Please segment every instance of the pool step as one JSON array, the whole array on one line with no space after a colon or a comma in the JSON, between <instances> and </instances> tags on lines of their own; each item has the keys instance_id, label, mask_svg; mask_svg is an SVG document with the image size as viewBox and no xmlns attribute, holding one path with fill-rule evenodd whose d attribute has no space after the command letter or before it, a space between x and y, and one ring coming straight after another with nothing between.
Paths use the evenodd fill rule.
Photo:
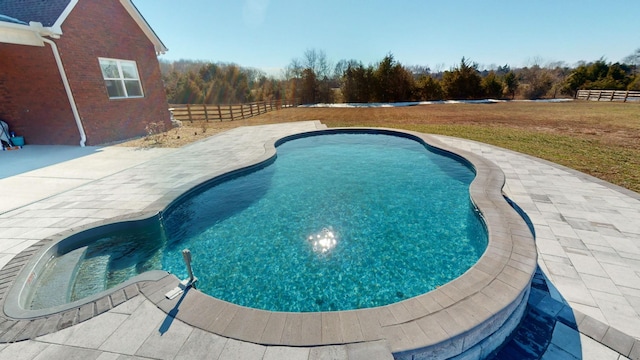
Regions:
<instances>
[{"instance_id":1,"label":"pool step","mask_svg":"<svg viewBox=\"0 0 640 360\"><path fill-rule=\"evenodd\" d=\"M110 260L110 255L104 255L100 256L96 256L85 259L79 268L75 277L75 284L70 295L70 301L78 300L90 295L93 295L106 289L106 280L108 268Z\"/></svg>"},{"instance_id":2,"label":"pool step","mask_svg":"<svg viewBox=\"0 0 640 360\"><path fill-rule=\"evenodd\" d=\"M42 309L64 304L68 303L68 299L75 275L78 262L82 260L88 247L83 247L72 251L62 256L52 259L43 272L32 299L31 304L31 309Z\"/></svg>"}]
</instances>

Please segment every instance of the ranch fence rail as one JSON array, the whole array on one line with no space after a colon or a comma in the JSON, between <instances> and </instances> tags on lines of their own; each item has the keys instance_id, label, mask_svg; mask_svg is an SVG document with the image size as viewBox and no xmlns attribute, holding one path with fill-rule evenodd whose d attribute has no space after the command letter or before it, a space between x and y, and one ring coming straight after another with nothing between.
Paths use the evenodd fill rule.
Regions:
<instances>
[{"instance_id":1,"label":"ranch fence rail","mask_svg":"<svg viewBox=\"0 0 640 360\"><path fill-rule=\"evenodd\" d=\"M597 101L620 101L624 102L631 101L640 101L640 91L611 90L578 90L576 98L580 100Z\"/></svg>"},{"instance_id":2,"label":"ranch fence rail","mask_svg":"<svg viewBox=\"0 0 640 360\"><path fill-rule=\"evenodd\" d=\"M275 100L238 104L215 105L209 104L169 104L169 109L174 119L181 121L232 121L245 119L272 111L284 108L295 107L300 104L299 99L291 100Z\"/></svg>"}]
</instances>

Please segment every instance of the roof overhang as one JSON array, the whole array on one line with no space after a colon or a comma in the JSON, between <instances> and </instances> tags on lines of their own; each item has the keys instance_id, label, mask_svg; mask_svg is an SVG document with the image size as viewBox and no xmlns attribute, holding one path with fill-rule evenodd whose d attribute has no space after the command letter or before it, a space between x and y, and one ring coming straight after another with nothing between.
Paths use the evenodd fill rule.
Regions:
<instances>
[{"instance_id":1,"label":"roof overhang","mask_svg":"<svg viewBox=\"0 0 640 360\"><path fill-rule=\"evenodd\" d=\"M43 27L41 23L32 22L28 25L6 21L0 21L0 43L5 43L34 46L45 46L40 36L48 36L55 39L59 38L62 33L61 25L76 5L79 0L71 0L61 15L52 27ZM120 0L122 5L152 43L157 54L163 54L168 50L135 6L130 0Z\"/></svg>"},{"instance_id":2,"label":"roof overhang","mask_svg":"<svg viewBox=\"0 0 640 360\"><path fill-rule=\"evenodd\" d=\"M71 0L64 10L60 15L56 21L49 29L54 33L59 34L57 35L62 35L62 30L61 26L62 24L67 18L76 5L78 1L79 0Z\"/></svg>"},{"instance_id":3,"label":"roof overhang","mask_svg":"<svg viewBox=\"0 0 640 360\"><path fill-rule=\"evenodd\" d=\"M41 30L44 29L41 24L37 23L41 26L28 25L19 24L0 21L0 43L4 43L33 46L44 46L44 43L39 35Z\"/></svg>"},{"instance_id":4,"label":"roof overhang","mask_svg":"<svg viewBox=\"0 0 640 360\"><path fill-rule=\"evenodd\" d=\"M33 46L44 46L41 36L48 36L55 39L59 38L62 33L61 24L67 17L76 4L78 0L71 0L53 26L49 27L43 27L42 23L36 22L27 23L20 20L4 16L0 16L0 43L6 43ZM6 19L4 22L2 18Z\"/></svg>"},{"instance_id":5,"label":"roof overhang","mask_svg":"<svg viewBox=\"0 0 640 360\"><path fill-rule=\"evenodd\" d=\"M120 0L121 3L126 10L153 44L157 54L163 54L168 50L135 6L130 0Z\"/></svg>"}]
</instances>

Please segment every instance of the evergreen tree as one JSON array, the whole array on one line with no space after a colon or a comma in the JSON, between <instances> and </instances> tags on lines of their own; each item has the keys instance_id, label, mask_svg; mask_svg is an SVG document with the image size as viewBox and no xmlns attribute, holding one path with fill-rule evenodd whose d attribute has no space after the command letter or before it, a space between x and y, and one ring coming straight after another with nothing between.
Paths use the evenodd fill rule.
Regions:
<instances>
[{"instance_id":1,"label":"evergreen tree","mask_svg":"<svg viewBox=\"0 0 640 360\"><path fill-rule=\"evenodd\" d=\"M427 75L422 75L418 80L416 86L416 95L419 100L440 100L444 98L444 93L441 85L439 81L431 76Z\"/></svg>"},{"instance_id":2,"label":"evergreen tree","mask_svg":"<svg viewBox=\"0 0 640 360\"><path fill-rule=\"evenodd\" d=\"M411 100L414 85L413 82L413 77L409 71L404 68L401 64L395 61L392 54L388 54L378 65L374 73L375 80L374 87L374 101L387 103L388 102L406 101Z\"/></svg>"},{"instance_id":3,"label":"evergreen tree","mask_svg":"<svg viewBox=\"0 0 640 360\"><path fill-rule=\"evenodd\" d=\"M572 70L563 83L561 91L574 97L579 89L593 89L622 90L629 89L634 80L633 67L629 65L617 63L613 64L608 64L602 59L595 62L587 64L583 64Z\"/></svg>"},{"instance_id":4,"label":"evergreen tree","mask_svg":"<svg viewBox=\"0 0 640 360\"><path fill-rule=\"evenodd\" d=\"M518 87L518 81L517 77L513 71L508 71L510 72L506 73L503 80L506 93L513 99L515 98L515 94Z\"/></svg>"},{"instance_id":5,"label":"evergreen tree","mask_svg":"<svg viewBox=\"0 0 640 360\"><path fill-rule=\"evenodd\" d=\"M485 95L489 98L494 98L494 99L502 97L503 91L503 84L498 78L494 71L490 71L482 80L482 85Z\"/></svg>"},{"instance_id":6,"label":"evergreen tree","mask_svg":"<svg viewBox=\"0 0 640 360\"><path fill-rule=\"evenodd\" d=\"M360 63L358 64L349 64L347 69L344 74L342 84L342 94L345 102L364 103L372 101L372 86L374 79L372 66L366 68Z\"/></svg>"},{"instance_id":7,"label":"evergreen tree","mask_svg":"<svg viewBox=\"0 0 640 360\"><path fill-rule=\"evenodd\" d=\"M482 79L478 71L476 63L471 63L463 57L459 66L449 71L444 72L442 82L446 97L450 99L470 99L479 98L483 92L481 84Z\"/></svg>"},{"instance_id":8,"label":"evergreen tree","mask_svg":"<svg viewBox=\"0 0 640 360\"><path fill-rule=\"evenodd\" d=\"M310 68L305 68L302 73L301 86L301 100L303 104L312 104L316 103L316 99L318 90L318 85L316 76L314 71Z\"/></svg>"}]
</instances>

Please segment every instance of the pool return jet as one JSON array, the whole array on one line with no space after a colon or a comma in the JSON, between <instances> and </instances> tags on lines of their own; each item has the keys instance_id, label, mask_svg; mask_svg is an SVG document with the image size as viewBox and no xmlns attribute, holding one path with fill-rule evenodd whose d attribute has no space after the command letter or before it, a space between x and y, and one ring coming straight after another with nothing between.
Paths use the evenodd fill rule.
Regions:
<instances>
[{"instance_id":1,"label":"pool return jet","mask_svg":"<svg viewBox=\"0 0 640 360\"><path fill-rule=\"evenodd\" d=\"M189 249L184 249L182 252L183 258L185 262L189 278L182 280L178 286L164 295L167 299L171 300L182 294L190 287L196 288L195 284L198 279L193 274L191 263L191 253Z\"/></svg>"}]
</instances>

